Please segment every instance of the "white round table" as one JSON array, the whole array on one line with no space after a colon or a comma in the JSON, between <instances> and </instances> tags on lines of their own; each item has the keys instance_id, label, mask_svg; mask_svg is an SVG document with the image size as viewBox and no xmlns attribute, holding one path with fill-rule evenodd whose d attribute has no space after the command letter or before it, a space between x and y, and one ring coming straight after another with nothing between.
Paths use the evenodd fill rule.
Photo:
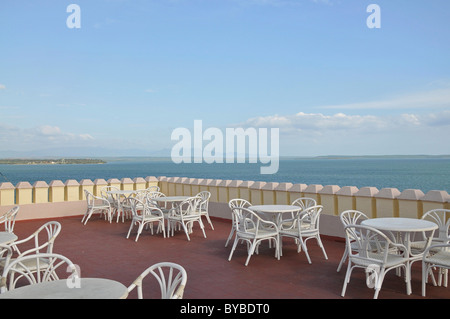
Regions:
<instances>
[{"instance_id":1,"label":"white round table","mask_svg":"<svg viewBox=\"0 0 450 319\"><path fill-rule=\"evenodd\" d=\"M260 212L269 213L280 213L295 212L301 210L301 206L289 205L253 205L248 208L248 209Z\"/></svg>"},{"instance_id":2,"label":"white round table","mask_svg":"<svg viewBox=\"0 0 450 319\"><path fill-rule=\"evenodd\" d=\"M292 205L275 205L269 204L271 205L254 205L247 208L258 213L264 213L273 214L272 219L278 226L281 224L282 220L282 215L285 213L294 213L299 211L302 209L300 206Z\"/></svg>"},{"instance_id":3,"label":"white round table","mask_svg":"<svg viewBox=\"0 0 450 319\"><path fill-rule=\"evenodd\" d=\"M437 229L438 225L430 221L419 219L412 218L390 217L385 218L378 218L368 219L361 222L361 224L375 228L379 230L389 231L396 232L413 232L432 231Z\"/></svg>"},{"instance_id":4,"label":"white round table","mask_svg":"<svg viewBox=\"0 0 450 319\"><path fill-rule=\"evenodd\" d=\"M191 197L189 196L163 196L161 197L153 198L151 199L158 202L162 201L160 202L181 202Z\"/></svg>"},{"instance_id":5,"label":"white round table","mask_svg":"<svg viewBox=\"0 0 450 319\"><path fill-rule=\"evenodd\" d=\"M391 232L397 234L397 241L403 243L407 248L411 257L414 259L418 259L422 257L422 253L413 253L410 248L411 238L411 234L421 232L430 232L428 236L428 242L424 249L425 249L429 246L434 235L435 230L438 229L438 225L430 221L419 219L413 218L391 217L384 218L378 218L368 219L361 222L361 225L372 227L381 231Z\"/></svg>"},{"instance_id":6,"label":"white round table","mask_svg":"<svg viewBox=\"0 0 450 319\"><path fill-rule=\"evenodd\" d=\"M121 283L110 279L94 278L80 278L79 286L68 284L67 279L32 284L17 288L0 294L0 299L125 299L128 295L127 287Z\"/></svg>"}]
</instances>

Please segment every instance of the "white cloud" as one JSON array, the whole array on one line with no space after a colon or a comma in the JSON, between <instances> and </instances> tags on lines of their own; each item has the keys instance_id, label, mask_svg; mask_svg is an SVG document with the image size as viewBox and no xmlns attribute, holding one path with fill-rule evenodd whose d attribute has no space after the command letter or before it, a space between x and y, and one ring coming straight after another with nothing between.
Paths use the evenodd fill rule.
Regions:
<instances>
[{"instance_id":1,"label":"white cloud","mask_svg":"<svg viewBox=\"0 0 450 319\"><path fill-rule=\"evenodd\" d=\"M61 130L59 127L46 125L45 126L41 126L37 128L37 132L40 134L47 136L49 136L62 135Z\"/></svg>"},{"instance_id":2,"label":"white cloud","mask_svg":"<svg viewBox=\"0 0 450 319\"><path fill-rule=\"evenodd\" d=\"M241 124L246 127L279 127L281 132L306 131L341 130L356 129L363 129L365 130L372 129L376 130L385 129L389 121L384 118L371 115L347 115L343 113L338 113L331 115L327 115L320 113L308 113L300 112L294 115L282 116L277 115L262 117L252 118Z\"/></svg>"},{"instance_id":3,"label":"white cloud","mask_svg":"<svg viewBox=\"0 0 450 319\"><path fill-rule=\"evenodd\" d=\"M357 103L333 105L327 105L320 107L323 109L391 109L412 109L423 108L427 109L432 108L450 108L450 88L443 88L425 92L415 93L407 95L395 97L389 99L377 101Z\"/></svg>"},{"instance_id":4,"label":"white cloud","mask_svg":"<svg viewBox=\"0 0 450 319\"><path fill-rule=\"evenodd\" d=\"M58 126L45 125L33 128L22 128L15 126L0 123L0 149L5 150L26 150L53 147L69 147L73 145L83 145L88 141L92 141L95 139L89 134L85 133L81 134L77 134L69 132L65 132Z\"/></svg>"},{"instance_id":5,"label":"white cloud","mask_svg":"<svg viewBox=\"0 0 450 319\"><path fill-rule=\"evenodd\" d=\"M446 110L440 112L425 114L406 113L398 115L383 116L373 115L350 115L343 113L337 113L330 115L319 113L308 113L300 112L296 114L283 116L277 115L252 118L235 126L261 128L279 128L280 136L280 155L285 156L310 156L335 154L350 155L363 155L376 154L380 155L401 154L450 154L450 144L446 143L446 139L450 134L450 111Z\"/></svg>"},{"instance_id":6,"label":"white cloud","mask_svg":"<svg viewBox=\"0 0 450 319\"><path fill-rule=\"evenodd\" d=\"M0 84L0 91L2 89L6 89L6 86L2 84Z\"/></svg>"}]
</instances>

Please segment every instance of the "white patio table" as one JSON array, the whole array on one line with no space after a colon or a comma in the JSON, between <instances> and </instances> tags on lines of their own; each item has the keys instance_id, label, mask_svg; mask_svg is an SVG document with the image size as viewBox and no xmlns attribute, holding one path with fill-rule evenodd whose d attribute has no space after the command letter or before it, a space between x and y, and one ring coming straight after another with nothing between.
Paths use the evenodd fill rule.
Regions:
<instances>
[{"instance_id":1,"label":"white patio table","mask_svg":"<svg viewBox=\"0 0 450 319\"><path fill-rule=\"evenodd\" d=\"M125 214L124 213L122 205L121 196L129 197L129 196L134 194L137 192L134 190L111 190L106 192L108 194L113 195L112 198L117 201L116 202L115 204L117 207L117 221L118 221L121 214Z\"/></svg>"},{"instance_id":2,"label":"white patio table","mask_svg":"<svg viewBox=\"0 0 450 319\"><path fill-rule=\"evenodd\" d=\"M165 196L161 197L153 198L152 200L159 202L163 202L168 203L168 202L172 203L181 202L191 197L191 196Z\"/></svg>"},{"instance_id":3,"label":"white patio table","mask_svg":"<svg viewBox=\"0 0 450 319\"><path fill-rule=\"evenodd\" d=\"M177 204L182 202L191 197L192 196L161 196L163 197L152 198L152 200L158 202L158 203L160 207L164 207L163 212L166 212L170 209L167 207L167 203L171 203L171 207L175 207Z\"/></svg>"},{"instance_id":4,"label":"white patio table","mask_svg":"<svg viewBox=\"0 0 450 319\"><path fill-rule=\"evenodd\" d=\"M391 217L387 217L385 218L375 218L362 221L361 224L372 227L381 231L389 232L395 235L395 239L405 245L408 249L411 260L416 260L422 257L422 253L413 253L410 247L411 237L414 233L425 232L429 232L428 238L428 242L425 247L425 249L429 246L434 235L435 230L438 229L438 225L430 221L413 218Z\"/></svg>"},{"instance_id":5,"label":"white patio table","mask_svg":"<svg viewBox=\"0 0 450 319\"><path fill-rule=\"evenodd\" d=\"M121 283L110 279L94 278L80 278L79 286L74 285L73 287L69 285L66 279L59 280L27 285L0 294L0 299L125 299L128 295L127 287Z\"/></svg>"},{"instance_id":6,"label":"white patio table","mask_svg":"<svg viewBox=\"0 0 450 319\"><path fill-rule=\"evenodd\" d=\"M298 206L294 205L280 205L276 204L278 205L254 205L247 208L258 213L269 214L273 215L272 216L271 221L273 221L278 225L276 226L280 226L282 222L282 215L285 213L294 213L300 211L302 208Z\"/></svg>"},{"instance_id":7,"label":"white patio table","mask_svg":"<svg viewBox=\"0 0 450 319\"><path fill-rule=\"evenodd\" d=\"M0 244L8 244L13 242L17 240L19 238L14 233L6 232L7 231L4 231L0 232Z\"/></svg>"}]
</instances>

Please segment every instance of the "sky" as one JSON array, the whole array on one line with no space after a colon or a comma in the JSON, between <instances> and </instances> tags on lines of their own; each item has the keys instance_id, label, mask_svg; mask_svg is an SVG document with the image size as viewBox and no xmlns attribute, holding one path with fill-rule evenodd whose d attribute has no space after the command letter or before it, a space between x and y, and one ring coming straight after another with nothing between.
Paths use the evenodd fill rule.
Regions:
<instances>
[{"instance_id":1,"label":"sky","mask_svg":"<svg viewBox=\"0 0 450 319\"><path fill-rule=\"evenodd\" d=\"M177 141L172 138L172 133L181 127L190 131L194 140L194 120L201 121L203 130L214 127L225 134L227 128L279 129L279 156L450 154L450 18L450 0L106 0L0 0L0 157L55 155L66 156L136 156L169 155ZM377 4L377 10L367 10L371 4ZM74 3L80 10L67 10ZM204 145L210 142L203 137Z\"/></svg>"}]
</instances>

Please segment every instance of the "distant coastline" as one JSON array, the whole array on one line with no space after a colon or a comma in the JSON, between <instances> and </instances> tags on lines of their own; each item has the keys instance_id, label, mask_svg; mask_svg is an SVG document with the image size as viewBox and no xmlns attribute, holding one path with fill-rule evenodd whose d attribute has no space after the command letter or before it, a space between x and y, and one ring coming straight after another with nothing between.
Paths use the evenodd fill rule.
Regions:
<instances>
[{"instance_id":1,"label":"distant coastline","mask_svg":"<svg viewBox=\"0 0 450 319\"><path fill-rule=\"evenodd\" d=\"M44 158L32 157L15 158L1 157L0 155L0 164L23 165L45 165L78 164L102 164L118 162L172 162L171 157L163 156L117 156L91 157L66 158L48 157ZM280 160L337 160L360 159L450 159L450 155L446 154L438 155L432 155L419 154L415 155L333 155L311 156L280 156Z\"/></svg>"},{"instance_id":2,"label":"distant coastline","mask_svg":"<svg viewBox=\"0 0 450 319\"><path fill-rule=\"evenodd\" d=\"M105 164L106 161L98 159L66 159L61 159L0 159L0 164L19 165L56 165L77 164Z\"/></svg>"}]
</instances>

